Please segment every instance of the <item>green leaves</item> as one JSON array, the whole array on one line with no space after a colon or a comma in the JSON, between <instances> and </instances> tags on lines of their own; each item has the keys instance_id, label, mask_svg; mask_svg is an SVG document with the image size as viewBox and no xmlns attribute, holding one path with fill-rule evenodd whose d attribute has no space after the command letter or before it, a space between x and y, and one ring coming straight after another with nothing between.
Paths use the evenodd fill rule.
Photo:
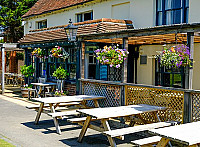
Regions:
<instances>
[{"instance_id":1,"label":"green leaves","mask_svg":"<svg viewBox=\"0 0 200 147\"><path fill-rule=\"evenodd\" d=\"M17 42L22 36L23 38L23 31L22 20L21 16L25 14L34 4L37 0L0 0L1 5L0 6L0 28L3 28L6 33L7 31L8 41L9 42Z\"/></svg>"},{"instance_id":2,"label":"green leaves","mask_svg":"<svg viewBox=\"0 0 200 147\"><path fill-rule=\"evenodd\" d=\"M67 71L60 66L60 67L55 70L57 71L54 71L53 76L60 80L65 79L69 74Z\"/></svg>"},{"instance_id":3,"label":"green leaves","mask_svg":"<svg viewBox=\"0 0 200 147\"><path fill-rule=\"evenodd\" d=\"M32 65L26 66L25 64L24 66L20 66L21 70L20 70L23 76L24 75L26 77L32 76L35 71L35 70Z\"/></svg>"}]
</instances>

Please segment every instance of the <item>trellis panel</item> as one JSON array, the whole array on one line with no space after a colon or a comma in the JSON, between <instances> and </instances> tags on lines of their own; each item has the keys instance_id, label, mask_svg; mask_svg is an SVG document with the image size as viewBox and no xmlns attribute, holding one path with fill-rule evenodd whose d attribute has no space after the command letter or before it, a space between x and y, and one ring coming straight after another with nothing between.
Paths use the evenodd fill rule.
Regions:
<instances>
[{"instance_id":1,"label":"trellis panel","mask_svg":"<svg viewBox=\"0 0 200 147\"><path fill-rule=\"evenodd\" d=\"M105 84L100 83L86 82L82 82L82 93L87 95L93 95L104 96L107 98L105 99L99 100L100 106L101 107L105 107L120 106L121 104L121 86L117 85ZM88 104L90 106L94 106L93 101L89 101Z\"/></svg>"},{"instance_id":2,"label":"trellis panel","mask_svg":"<svg viewBox=\"0 0 200 147\"><path fill-rule=\"evenodd\" d=\"M191 93L192 103L192 121L200 121L200 93Z\"/></svg>"},{"instance_id":3,"label":"trellis panel","mask_svg":"<svg viewBox=\"0 0 200 147\"><path fill-rule=\"evenodd\" d=\"M163 121L168 121L170 120L179 121L183 122L184 104L184 92L182 91L170 90L145 87L133 86L125 86L126 95L124 96L126 97L125 101L126 105L139 104L145 104L154 105L158 106L167 107L167 110L165 111L160 111L159 114L158 114L162 122ZM141 117L148 122L154 122L156 121L154 117L153 117L151 113L145 113L147 114L143 114Z\"/></svg>"}]
</instances>

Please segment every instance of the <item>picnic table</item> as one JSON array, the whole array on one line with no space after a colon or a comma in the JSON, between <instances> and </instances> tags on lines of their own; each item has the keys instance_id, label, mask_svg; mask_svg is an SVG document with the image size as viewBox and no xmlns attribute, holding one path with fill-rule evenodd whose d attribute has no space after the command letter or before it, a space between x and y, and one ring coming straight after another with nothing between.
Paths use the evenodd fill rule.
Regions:
<instances>
[{"instance_id":1,"label":"picnic table","mask_svg":"<svg viewBox=\"0 0 200 147\"><path fill-rule=\"evenodd\" d=\"M30 83L35 86L37 87L35 88L37 97L41 97L42 91L43 93L44 98L45 96L45 87L47 87L52 86L50 87L54 86L53 87L51 91L53 91L55 86L58 84L56 83L47 82L43 83Z\"/></svg>"},{"instance_id":2,"label":"picnic table","mask_svg":"<svg viewBox=\"0 0 200 147\"><path fill-rule=\"evenodd\" d=\"M67 106L68 105L74 105L78 104L75 102L80 102L84 101L91 100L94 102L95 107L99 107L98 99L103 99L106 97L102 96L86 95L76 95L74 96L70 96L54 97L38 98L34 98L32 99L36 101L41 103L40 104L35 120L35 124L38 124L38 122L40 118L41 114L43 111L44 107L48 107L44 105L47 104L50 109L51 113L52 113L55 114L56 112L56 108L62 103L63 103ZM51 115L53 118L57 133L60 134L61 134L61 132L56 115L52 115L52 114Z\"/></svg>"},{"instance_id":3,"label":"picnic table","mask_svg":"<svg viewBox=\"0 0 200 147\"><path fill-rule=\"evenodd\" d=\"M123 128L126 129L124 133L122 130L113 130L114 131L116 132L108 132L110 131L112 131L111 128L111 127L108 122L108 120L112 118L125 117L130 117L134 115L142 114L143 113L150 112L154 114L154 117L158 119L159 122L160 120L157 114L157 112L160 110L164 110L167 108L161 107L148 105L144 104L139 104L141 105L133 105L114 107L97 108L87 109L83 109L77 110L78 112L87 116L86 120L85 120L81 131L78 140L78 142L81 142L88 128L94 129L94 130L102 132L108 131L107 133L104 134L107 135L107 136L111 146L116 146L116 144L113 137L118 137L120 138L123 133L126 134L131 131L129 130L131 129ZM101 121L101 125L99 126L103 126L103 130L101 127L95 126L94 126L90 123L96 119ZM157 126L152 125L151 128L153 127L153 128ZM138 131L140 130L141 132L141 127Z\"/></svg>"},{"instance_id":4,"label":"picnic table","mask_svg":"<svg viewBox=\"0 0 200 147\"><path fill-rule=\"evenodd\" d=\"M175 141L183 144L189 146L193 146L195 147L199 145L200 143L200 133L199 135L200 127L200 121L196 122L195 122L178 125L169 127L156 129L150 130L150 133L155 134L162 137L160 141L157 146L160 146L165 147L168 143L171 139L171 141Z\"/></svg>"}]
</instances>

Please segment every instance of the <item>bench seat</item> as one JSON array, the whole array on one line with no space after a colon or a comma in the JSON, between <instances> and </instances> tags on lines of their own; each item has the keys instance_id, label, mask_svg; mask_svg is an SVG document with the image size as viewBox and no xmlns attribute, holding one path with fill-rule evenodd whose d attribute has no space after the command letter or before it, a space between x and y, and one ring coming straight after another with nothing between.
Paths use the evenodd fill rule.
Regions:
<instances>
[{"instance_id":1,"label":"bench seat","mask_svg":"<svg viewBox=\"0 0 200 147\"><path fill-rule=\"evenodd\" d=\"M60 103L59 106L60 107L70 106L74 105L78 105L81 103L77 102L72 102L70 103ZM26 106L26 108L31 109L39 109L40 105L28 105L30 106ZM45 103L44 108L49 108L49 106L50 105L46 104Z\"/></svg>"},{"instance_id":2,"label":"bench seat","mask_svg":"<svg viewBox=\"0 0 200 147\"><path fill-rule=\"evenodd\" d=\"M75 111L77 110L70 110L72 111L68 110L70 111L58 112L52 113L48 113L49 116L54 117L62 117L62 118L66 116L72 115L76 115L81 114Z\"/></svg>"},{"instance_id":3,"label":"bench seat","mask_svg":"<svg viewBox=\"0 0 200 147\"><path fill-rule=\"evenodd\" d=\"M68 119L66 120L72 123L77 123L84 122L86 119L86 117L79 117L81 118L76 118ZM99 120L100 119L94 118L92 118L91 121Z\"/></svg>"},{"instance_id":4,"label":"bench seat","mask_svg":"<svg viewBox=\"0 0 200 147\"><path fill-rule=\"evenodd\" d=\"M113 130L103 132L104 135L107 135L111 137L117 137L127 135L133 133L141 132L142 131L146 131L152 129L164 127L171 126L177 124L177 122L157 122L159 123L154 123L142 125L131 127L124 128Z\"/></svg>"},{"instance_id":5,"label":"bench seat","mask_svg":"<svg viewBox=\"0 0 200 147\"><path fill-rule=\"evenodd\" d=\"M162 137L158 136L153 136L151 137L147 137L145 138L132 141L131 142L132 144L137 145L143 147L147 146L145 147L150 146L156 144L160 141Z\"/></svg>"}]
</instances>

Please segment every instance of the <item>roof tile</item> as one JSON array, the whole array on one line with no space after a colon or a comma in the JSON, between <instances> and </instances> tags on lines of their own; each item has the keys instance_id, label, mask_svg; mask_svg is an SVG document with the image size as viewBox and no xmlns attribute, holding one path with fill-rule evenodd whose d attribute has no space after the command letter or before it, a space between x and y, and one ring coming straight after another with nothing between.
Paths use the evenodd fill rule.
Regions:
<instances>
[{"instance_id":1,"label":"roof tile","mask_svg":"<svg viewBox=\"0 0 200 147\"><path fill-rule=\"evenodd\" d=\"M124 21L120 20L114 20L112 21L108 19L108 21L96 21L96 20L94 21L99 23L89 24L79 25L77 33L77 36L82 35L84 35L110 32L115 31L130 29L133 29L133 25L130 22L132 21L126 21L129 23L124 23ZM21 39L20 39L19 43L23 44L26 43L42 42L51 41L61 40L65 40L67 39L67 35L65 33L64 26L57 26L59 27L55 27L51 28L54 30L49 30L48 28L44 29L31 31L31 33L27 34ZM118 22L116 23L112 23L114 22ZM122 23L118 23L119 22L123 22Z\"/></svg>"},{"instance_id":2,"label":"roof tile","mask_svg":"<svg viewBox=\"0 0 200 147\"><path fill-rule=\"evenodd\" d=\"M22 16L22 18L25 18L30 16L39 15L44 13L53 11L57 10L71 6L85 2L92 1L90 0L38 0L29 11Z\"/></svg>"}]
</instances>

